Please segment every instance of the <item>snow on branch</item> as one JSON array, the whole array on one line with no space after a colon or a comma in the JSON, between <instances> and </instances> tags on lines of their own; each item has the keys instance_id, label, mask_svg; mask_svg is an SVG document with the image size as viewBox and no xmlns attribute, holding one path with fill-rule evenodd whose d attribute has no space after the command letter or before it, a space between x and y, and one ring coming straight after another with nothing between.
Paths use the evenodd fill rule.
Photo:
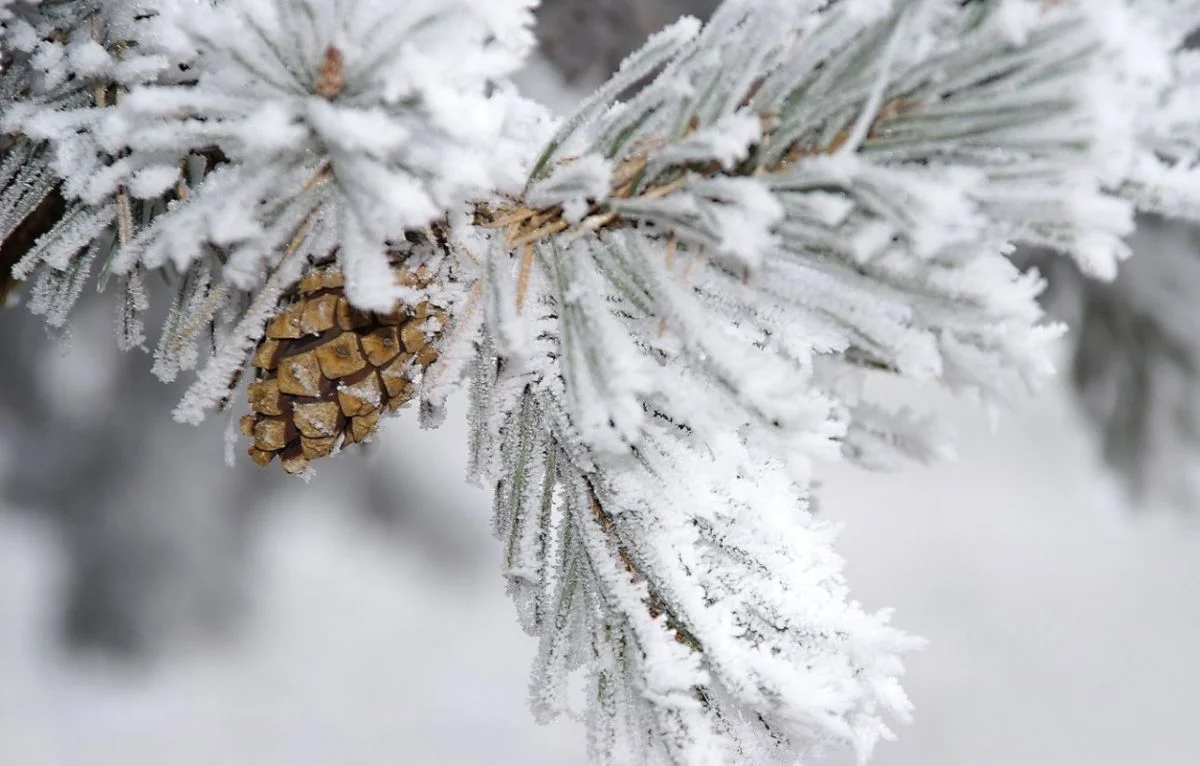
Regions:
<instances>
[{"instance_id":1,"label":"snow on branch","mask_svg":"<svg viewBox=\"0 0 1200 766\"><path fill-rule=\"evenodd\" d=\"M14 3L0 22L0 100L7 105L0 120L7 173L0 170L0 236L34 240L14 264L3 264L19 280L36 275L29 307L45 316L50 327L63 328L73 305L98 264L101 284L108 283L116 246L129 241L136 221L152 216L159 201L134 199L122 188L102 200L83 201L77 197L78 187L69 178L100 171L105 163L94 130L99 116L115 102L120 91L144 82L157 81L179 63L148 48L130 43L145 35L155 2L45 0ZM118 338L123 349L140 345L143 336L139 314L145 307L141 273L131 270L120 277L121 300L118 309Z\"/></svg>"},{"instance_id":2,"label":"snow on branch","mask_svg":"<svg viewBox=\"0 0 1200 766\"><path fill-rule=\"evenodd\" d=\"M814 392L846 391L840 368L882 370L941 383L999 404L1011 401L1051 372L1046 347L1060 329L1041 322L1036 274L1022 274L1006 258L1013 240L1068 251L1092 274L1112 275L1132 226L1132 206L1107 190L1120 158L1098 162L1114 111L1094 94L1132 86L1101 65L1115 44L1105 37L1105 24L1126 11L1120 4L975 3L964 8L934 0L890 5L846 0L817 13L822 2L728 2L701 32L687 19L652 40L600 94L618 94L651 71L655 78L631 96L602 110L593 97L552 139L532 173L523 199L491 214L524 290L534 270L563 302L558 363L572 420L595 448L613 451L635 445L645 403L669 392L656 368L671 361L702 368L746 419L775 440L801 477L817 432L840 438L854 398L832 405L834 428L824 426L831 410L808 406ZM933 454L938 447L910 442L909 452ZM701 399L689 420L715 404Z\"/></svg>"},{"instance_id":3,"label":"snow on branch","mask_svg":"<svg viewBox=\"0 0 1200 766\"><path fill-rule=\"evenodd\" d=\"M747 446L734 430L706 439L660 412L644 431L640 449L626 455L593 453L581 440L562 404L562 386L499 370L485 353L478 368L472 403L479 432L498 435L477 445L477 470L501 478L496 486L496 525L505 549L505 572L525 628L540 640L532 689L535 711L545 720L571 711L567 679L581 668L587 682L586 707L591 754L602 764L666 763L679 764L791 763L803 755L853 747L865 759L879 738L891 736L882 716L907 720L910 705L897 683L901 656L922 644L887 625L887 614L870 615L846 600L840 560L831 550L835 527L810 518L803 494L771 456ZM555 305L546 303L530 309L552 323Z\"/></svg>"},{"instance_id":4,"label":"snow on branch","mask_svg":"<svg viewBox=\"0 0 1200 766\"><path fill-rule=\"evenodd\" d=\"M932 381L996 404L1007 404L1047 377L1058 326L1045 323L1036 300L1043 282L1008 261L1014 241L1062 250L1093 275L1111 276L1125 253L1134 207L1114 192L1134 163L1138 120L1120 106L1161 92L1171 78L1153 62L1134 74L1110 61L1131 53L1110 29L1134 18L1125 3L795 1L729 2L701 29L688 19L656 36L550 138L519 197L477 209L476 223L493 231L484 280L489 318L473 391L478 473L496 483L496 527L506 545L511 590L542 650L535 674L535 702L548 714L561 713L567 673L586 667L592 751L605 763L783 763L829 746L856 746L863 757L886 730L881 713L905 716L898 658L913 642L845 602L829 531L809 518L805 506L812 457L846 457L871 468L936 458L947 451L936 426L917 414L880 409L861 394L868 370Z\"/></svg>"},{"instance_id":5,"label":"snow on branch","mask_svg":"<svg viewBox=\"0 0 1200 766\"><path fill-rule=\"evenodd\" d=\"M1148 6L1159 10L1148 14L1141 34L1150 40L1137 50L1153 49L1154 41L1165 39L1177 46L1165 64L1166 72L1157 74L1170 80L1169 88L1150 92L1158 97L1147 98L1139 130L1139 150L1133 167L1121 184L1121 193L1136 204L1139 210L1200 224L1200 107L1200 52L1184 45L1186 37L1200 28L1200 2L1185 0L1170 2L1162 1ZM1136 66L1147 67L1147 62L1138 61Z\"/></svg>"},{"instance_id":6,"label":"snow on branch","mask_svg":"<svg viewBox=\"0 0 1200 766\"><path fill-rule=\"evenodd\" d=\"M199 364L203 345L216 349L199 382L215 380L216 371L241 368L275 305L264 305L260 293L288 290L277 274L299 278L305 263L336 260L345 274L347 296L361 309L383 308L416 296L392 276L393 259L408 235L481 198L518 185L528 164L526 142L537 135L542 110L518 98L506 81L534 44L528 0L467 0L394 3L386 0L232 0L215 4L186 0L50 1L18 6L3 30L3 45L18 55L0 77L0 92L13 102L2 127L44 160L32 180L4 179L13 199L0 212L4 226L25 220L41 199L65 199L69 211L17 263L17 277L37 276L32 306L60 325L96 265L102 288L111 276L135 288L145 271L158 271L176 291L175 305L157 347L155 372L165 380ZM143 344L138 315L144 300L128 290L121 312L126 347ZM226 392L206 389L189 396L196 401L219 402Z\"/></svg>"},{"instance_id":7,"label":"snow on branch","mask_svg":"<svg viewBox=\"0 0 1200 766\"><path fill-rule=\"evenodd\" d=\"M337 4L315 0L232 0L214 5L172 5L156 19L162 36L185 50L198 76L194 84L145 86L126 95L116 109L105 111L96 129L105 151L120 158L94 173L68 173L85 201L94 202L122 186L152 198L178 184L187 156L216 150L227 163L218 177L205 179L189 192L188 205L157 217L119 256L115 267L120 272L137 265L188 267L210 245L229 251L224 275L243 290L258 286L296 229L296 223L313 213L335 225L350 296L364 309L385 309L403 295L388 275L386 244L440 217L469 198L509 184L520 168L516 151L506 150L513 100L504 93L488 95L489 85L515 70L532 40L525 3L355 1Z\"/></svg>"}]
</instances>

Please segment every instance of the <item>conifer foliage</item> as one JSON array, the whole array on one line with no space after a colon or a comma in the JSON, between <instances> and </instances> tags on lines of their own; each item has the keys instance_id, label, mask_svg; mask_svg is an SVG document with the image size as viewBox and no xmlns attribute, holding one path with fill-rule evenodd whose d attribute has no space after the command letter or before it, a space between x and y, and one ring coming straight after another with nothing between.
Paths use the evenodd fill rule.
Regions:
<instances>
[{"instance_id":1,"label":"conifer foliage","mask_svg":"<svg viewBox=\"0 0 1200 766\"><path fill-rule=\"evenodd\" d=\"M1059 327L1044 320L1037 299L1043 282L1008 259L1018 243L1053 249L1097 279L1114 276L1138 209L1200 219L1193 56L1177 50L1200 21L1200 1L726 0L706 25L686 18L656 34L568 118L553 121L509 83L533 44L530 0L9 0L2 20L0 234L13 279L34 279L28 304L60 327L90 276L118 283L121 345L142 346L150 274L175 292L153 368L164 380L197 370L175 417L194 423L228 402L242 370L252 363L250 454L264 464L277 451L291 471L369 436L380 413L414 398L431 426L459 384L470 390L473 477L495 489L495 529L504 546L504 572L524 628L540 642L532 685L533 711L544 720L582 708L596 762L666 764L795 763L812 754L849 747L864 759L910 707L899 685L903 656L921 644L848 598L831 526L809 514L812 460L845 458L871 469L936 458L947 448L928 414L889 410L866 395L870 373L926 380L997 406L1009 403L1046 377ZM573 674L586 680L582 702L566 692Z\"/></svg>"}]
</instances>

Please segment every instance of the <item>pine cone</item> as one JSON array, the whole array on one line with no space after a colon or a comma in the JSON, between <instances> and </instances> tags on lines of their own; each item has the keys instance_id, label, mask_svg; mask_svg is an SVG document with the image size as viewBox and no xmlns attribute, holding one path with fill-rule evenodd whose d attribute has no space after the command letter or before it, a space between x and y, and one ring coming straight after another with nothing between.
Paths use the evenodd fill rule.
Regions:
<instances>
[{"instance_id":1,"label":"pine cone","mask_svg":"<svg viewBox=\"0 0 1200 766\"><path fill-rule=\"evenodd\" d=\"M420 374L438 358L434 343L447 318L445 312L424 302L414 306L399 306L388 314L360 311L351 307L345 296L343 274L334 266L308 273L269 324L253 359L257 379L247 389L252 412L241 419L242 432L255 441L247 452L256 463L265 467L278 455L288 474L303 473L313 460L331 455L347 445L364 441L374 433L384 412L395 411L411 399ZM428 276L421 270L402 274L403 283L418 288L428 284Z\"/></svg>"}]
</instances>

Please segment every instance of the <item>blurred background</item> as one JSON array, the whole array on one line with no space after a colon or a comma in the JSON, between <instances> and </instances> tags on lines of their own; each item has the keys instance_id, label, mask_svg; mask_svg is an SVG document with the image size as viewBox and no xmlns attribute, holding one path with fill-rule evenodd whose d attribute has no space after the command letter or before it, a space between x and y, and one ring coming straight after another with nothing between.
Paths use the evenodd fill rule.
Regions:
<instances>
[{"instance_id":1,"label":"blurred background","mask_svg":"<svg viewBox=\"0 0 1200 766\"><path fill-rule=\"evenodd\" d=\"M519 630L499 576L499 548L490 536L489 493L465 485L466 427L454 414L439 432L419 432L412 412L389 422L368 454L332 461L307 485L243 462L229 470L222 461L224 421L193 429L169 419L180 390L156 382L147 356L115 352L110 301L99 295L82 304L65 350L22 308L3 311L0 344L0 766L250 764L291 766L404 764L572 766L585 764L583 728L571 720L539 728L527 710L527 671L535 647ZM907 684L918 718L876 753L879 766L1058 764L1189 766L1200 761L1191 727L1200 708L1200 598L1200 532L1196 513L1181 512L1195 466L1193 409L1198 409L1193 279L1200 252L1192 232L1148 221L1130 267L1114 287L1090 286L1065 263L1023 253L1052 278L1047 307L1082 328L1062 348L1064 374L1058 383L992 423L980 410L930 390L880 381L882 396L940 411L960 435L957 462L878 475L835 464L821 470L820 514L846 522L840 546L853 594L869 608L896 607L895 623L930 640L930 648L910 661ZM645 35L686 10L703 16L717 3L708 0L547 0L540 12L544 54L523 77L526 89L560 111L597 82ZM1153 491L1165 477L1180 483L1168 512Z\"/></svg>"}]
</instances>

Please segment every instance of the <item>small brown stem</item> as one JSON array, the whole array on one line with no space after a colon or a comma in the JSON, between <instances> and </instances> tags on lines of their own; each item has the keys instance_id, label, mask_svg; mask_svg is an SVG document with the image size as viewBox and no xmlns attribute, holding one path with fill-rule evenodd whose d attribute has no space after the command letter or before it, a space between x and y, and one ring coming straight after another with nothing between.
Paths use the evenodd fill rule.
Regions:
<instances>
[{"instance_id":1,"label":"small brown stem","mask_svg":"<svg viewBox=\"0 0 1200 766\"><path fill-rule=\"evenodd\" d=\"M704 252L704 246L698 247L696 252L691 255L684 267L682 278L686 285L689 280L696 260L702 256Z\"/></svg>"},{"instance_id":2,"label":"small brown stem","mask_svg":"<svg viewBox=\"0 0 1200 766\"><path fill-rule=\"evenodd\" d=\"M486 225L487 228L507 228L516 224L520 224L538 215L539 211L523 206L521 206L498 217L491 219Z\"/></svg>"},{"instance_id":3,"label":"small brown stem","mask_svg":"<svg viewBox=\"0 0 1200 766\"><path fill-rule=\"evenodd\" d=\"M650 189L639 197L645 199L658 199L667 196L682 187L689 180L685 175L668 184Z\"/></svg>"},{"instance_id":4,"label":"small brown stem","mask_svg":"<svg viewBox=\"0 0 1200 766\"><path fill-rule=\"evenodd\" d=\"M514 238L508 243L510 248L513 249L537 242L564 231L570 226L564 219L558 219L550 222L538 228L520 235Z\"/></svg>"},{"instance_id":5,"label":"small brown stem","mask_svg":"<svg viewBox=\"0 0 1200 766\"><path fill-rule=\"evenodd\" d=\"M327 161L320 166L301 188L301 192L307 192L314 188L320 183L332 176L332 168Z\"/></svg>"},{"instance_id":6,"label":"small brown stem","mask_svg":"<svg viewBox=\"0 0 1200 766\"><path fill-rule=\"evenodd\" d=\"M522 313L526 297L531 273L535 250L535 246L532 241L524 245L520 266L517 288L516 300L518 313Z\"/></svg>"},{"instance_id":7,"label":"small brown stem","mask_svg":"<svg viewBox=\"0 0 1200 766\"><path fill-rule=\"evenodd\" d=\"M116 196L118 236L120 242L123 246L128 244L132 239L134 226L130 199L127 191L121 189Z\"/></svg>"},{"instance_id":8,"label":"small brown stem","mask_svg":"<svg viewBox=\"0 0 1200 766\"><path fill-rule=\"evenodd\" d=\"M628 572L633 581L638 583L645 582L648 587L648 596L644 603L651 617L656 619L664 614L667 629L672 633L676 641L687 646L693 651L701 653L703 648L700 642L671 612L652 584L638 568L635 561L619 538L615 520L604 508L594 487L589 480L589 495L591 503L591 509L601 529L615 544L618 556L624 569Z\"/></svg>"}]
</instances>

